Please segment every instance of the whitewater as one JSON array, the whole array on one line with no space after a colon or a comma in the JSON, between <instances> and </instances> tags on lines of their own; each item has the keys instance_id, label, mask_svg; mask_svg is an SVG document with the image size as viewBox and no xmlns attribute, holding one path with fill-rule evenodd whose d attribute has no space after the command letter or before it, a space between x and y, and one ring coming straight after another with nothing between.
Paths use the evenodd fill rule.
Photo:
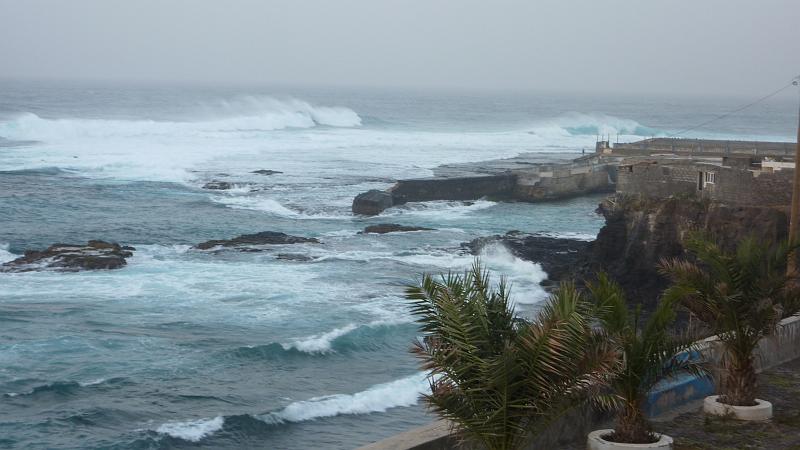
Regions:
<instances>
[{"instance_id":1,"label":"whitewater","mask_svg":"<svg viewBox=\"0 0 800 450\"><path fill-rule=\"evenodd\" d=\"M5 82L0 90L0 263L54 243L103 239L137 247L127 266L120 270L72 273L44 272L0 274L0 446L15 448L153 449L180 448L350 449L433 420L418 399L430 386L408 348L420 336L402 292L422 274L466 270L475 260L460 244L479 237L519 230L561 238L594 239L603 222L594 212L601 195L544 204L497 203L489 200L408 204L370 219L351 215L352 197L367 190L388 188L398 178L429 176L437 165L537 153L544 161L565 160L592 151L599 134L624 141L664 135L734 104L735 100L686 101L505 94L400 92L367 90L202 88L61 85ZM523 261L495 244L478 255L495 282L506 276L517 312L530 317L547 295L541 284L548 276L535 261ZM788 140L793 118L793 105L778 104L705 130L702 136ZM195 243L272 230L321 240L321 244L296 244L259 252L204 252L191 249ZM433 231L379 235L359 234L365 226L384 222L427 227ZM231 183L228 190L203 189L210 181Z\"/></svg>"}]
</instances>

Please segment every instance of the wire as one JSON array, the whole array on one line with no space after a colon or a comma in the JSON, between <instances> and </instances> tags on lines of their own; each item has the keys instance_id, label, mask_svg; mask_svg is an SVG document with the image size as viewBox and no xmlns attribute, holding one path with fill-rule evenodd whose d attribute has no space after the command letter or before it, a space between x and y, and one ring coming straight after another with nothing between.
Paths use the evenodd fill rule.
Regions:
<instances>
[{"instance_id":1,"label":"wire","mask_svg":"<svg viewBox=\"0 0 800 450\"><path fill-rule=\"evenodd\" d=\"M790 87L799 85L797 84L800 76L795 78L790 82L779 89L746 105L740 107L734 110L715 117L698 125L668 135L668 137L673 137L696 130L719 120L726 118L743 110L753 106L770 98L780 93Z\"/></svg>"}]
</instances>

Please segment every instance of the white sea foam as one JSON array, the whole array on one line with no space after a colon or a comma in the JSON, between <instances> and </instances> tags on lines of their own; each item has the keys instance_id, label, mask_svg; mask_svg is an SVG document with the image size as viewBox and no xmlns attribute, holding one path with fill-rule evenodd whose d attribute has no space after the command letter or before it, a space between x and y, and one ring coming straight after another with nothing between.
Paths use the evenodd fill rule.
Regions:
<instances>
[{"instance_id":1,"label":"white sea foam","mask_svg":"<svg viewBox=\"0 0 800 450\"><path fill-rule=\"evenodd\" d=\"M395 407L407 407L417 404L421 394L430 391L426 373L419 373L414 375L390 382L376 385L364 391L353 394L341 394L312 398L308 400L291 403L280 411L266 414L259 418L270 424L277 424L287 422L299 422L332 416L355 414L367 414L377 412L382 412Z\"/></svg>"},{"instance_id":2,"label":"white sea foam","mask_svg":"<svg viewBox=\"0 0 800 450\"><path fill-rule=\"evenodd\" d=\"M85 382L79 382L80 387L85 387L97 385L104 383L107 380L104 378L100 378L92 380Z\"/></svg>"},{"instance_id":3,"label":"white sea foam","mask_svg":"<svg viewBox=\"0 0 800 450\"><path fill-rule=\"evenodd\" d=\"M9 244L5 243L0 243L0 264L16 259L18 256L8 251Z\"/></svg>"},{"instance_id":4,"label":"white sea foam","mask_svg":"<svg viewBox=\"0 0 800 450\"><path fill-rule=\"evenodd\" d=\"M234 209L241 209L263 211L277 216L289 218L297 218L301 216L300 213L289 208L274 199L260 196L231 196L223 195L221 196L211 196L212 200Z\"/></svg>"},{"instance_id":5,"label":"white sea foam","mask_svg":"<svg viewBox=\"0 0 800 450\"><path fill-rule=\"evenodd\" d=\"M224 418L221 416L213 418L208 418L196 420L180 422L168 422L161 425L156 429L156 432L169 435L169 436L192 442L197 442L221 429L224 424Z\"/></svg>"},{"instance_id":6,"label":"white sea foam","mask_svg":"<svg viewBox=\"0 0 800 450\"><path fill-rule=\"evenodd\" d=\"M494 206L496 202L485 200L479 200L471 202L451 201L435 201L420 203L408 203L398 207L388 209L381 214L383 216L392 217L396 216L401 217L408 216L429 218L442 221L451 220L457 220L461 219L465 216Z\"/></svg>"},{"instance_id":7,"label":"white sea foam","mask_svg":"<svg viewBox=\"0 0 800 450\"><path fill-rule=\"evenodd\" d=\"M548 296L546 292L539 284L547 278L547 274L542 269L540 264L523 260L515 256L506 248L500 244L489 244L482 249L479 256L483 262L493 273L493 278L497 278L498 273L504 275L512 286L512 293L511 298L514 303L521 304L538 304Z\"/></svg>"},{"instance_id":8,"label":"white sea foam","mask_svg":"<svg viewBox=\"0 0 800 450\"><path fill-rule=\"evenodd\" d=\"M285 350L294 349L308 353L324 353L332 351L332 342L336 339L356 329L357 325L349 324L343 327L337 328L328 332L298 339L289 343L281 344Z\"/></svg>"},{"instance_id":9,"label":"white sea foam","mask_svg":"<svg viewBox=\"0 0 800 450\"><path fill-rule=\"evenodd\" d=\"M427 176L432 168L443 163L456 163L514 156L526 152L578 152L580 148L593 148L596 132L607 133L615 131L649 134L656 133L630 120L596 114L572 114L534 124L527 128L498 132L449 132L360 127L361 118L351 109L313 105L300 100L278 100L266 98L244 98L226 102L207 109L206 113L172 121L68 118L50 119L28 114L0 123L0 136L11 139L41 141L35 153L24 147L8 149L0 170L13 170L55 167L74 171L86 176L130 180L174 181L196 185L196 175L191 171L239 167L245 173L253 170L255 161L269 160L272 167L292 175L293 179L329 179L331 173L363 175L365 170L377 178L390 179Z\"/></svg>"},{"instance_id":10,"label":"white sea foam","mask_svg":"<svg viewBox=\"0 0 800 450\"><path fill-rule=\"evenodd\" d=\"M544 236L556 238L561 239L571 239L585 241L593 241L597 238L596 234L573 232L540 232L536 234Z\"/></svg>"},{"instance_id":11,"label":"white sea foam","mask_svg":"<svg viewBox=\"0 0 800 450\"><path fill-rule=\"evenodd\" d=\"M230 115L207 120L193 121L119 120L73 118L47 119L32 113L25 113L11 121L0 123L0 135L8 139L58 141L79 138L96 138L158 136L194 136L211 133L245 131L271 131L289 128L309 128L319 125L342 127L352 127L361 125L361 118L349 108L316 106L300 100L287 100L265 99L260 108L253 108L245 111L246 115L236 115L236 111L230 111Z\"/></svg>"}]
</instances>

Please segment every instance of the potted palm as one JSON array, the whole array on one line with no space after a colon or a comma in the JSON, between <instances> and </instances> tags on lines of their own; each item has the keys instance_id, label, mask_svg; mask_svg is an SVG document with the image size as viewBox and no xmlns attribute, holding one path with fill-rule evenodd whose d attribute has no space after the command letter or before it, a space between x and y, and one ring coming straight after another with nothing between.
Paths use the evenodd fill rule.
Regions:
<instances>
[{"instance_id":1,"label":"potted palm","mask_svg":"<svg viewBox=\"0 0 800 450\"><path fill-rule=\"evenodd\" d=\"M798 287L786 276L786 262L792 247L785 242L777 245L767 245L751 237L742 241L733 253L724 251L715 243L701 234L693 234L687 239L686 248L696 258L696 262L676 259L662 262L660 271L671 279L673 284L665 293L666 297L679 302L708 327L722 345L723 355L721 361L725 373L721 380L720 395L705 398L704 409L707 413L718 415L732 415L741 420L766 420L772 416L772 406L770 402L756 398L757 386L755 351L762 338L773 333L781 319L797 312L800 298Z\"/></svg>"},{"instance_id":2,"label":"potted palm","mask_svg":"<svg viewBox=\"0 0 800 450\"><path fill-rule=\"evenodd\" d=\"M651 449L671 449L673 441L668 435L654 433L643 409L647 394L658 382L681 373L691 373L705 377L705 370L691 357L692 339L673 335L670 330L675 318L673 305L663 300L644 324L640 326L640 307L633 312L629 310L622 288L600 272L597 282L588 284L588 290L596 306L595 315L608 338L618 349L622 362L620 369L610 378L610 391L616 399L617 411L614 429L597 430L589 434L587 444L588 450L604 450L642 448Z\"/></svg>"},{"instance_id":3,"label":"potted palm","mask_svg":"<svg viewBox=\"0 0 800 450\"><path fill-rule=\"evenodd\" d=\"M590 307L573 285L565 284L547 300L534 322L519 320L509 302L509 291L503 281L496 289L491 287L486 274L477 263L463 275L449 275L438 278L425 275L419 284L407 288L407 298L425 336L412 350L422 360L422 368L431 373L430 381L431 393L424 397L429 406L442 417L450 421L461 440L478 444L489 450L514 450L527 445L534 436L567 411L590 398L597 392L617 363L615 351L591 328Z\"/></svg>"}]
</instances>

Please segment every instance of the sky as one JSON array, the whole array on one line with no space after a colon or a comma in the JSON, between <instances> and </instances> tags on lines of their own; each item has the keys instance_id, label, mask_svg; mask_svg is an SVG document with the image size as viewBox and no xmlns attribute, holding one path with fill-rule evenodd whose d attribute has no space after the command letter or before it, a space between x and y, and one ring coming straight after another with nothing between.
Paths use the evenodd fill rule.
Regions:
<instances>
[{"instance_id":1,"label":"sky","mask_svg":"<svg viewBox=\"0 0 800 450\"><path fill-rule=\"evenodd\" d=\"M246 0L0 0L0 78L164 82L226 84L281 84L322 86L481 89L605 93L663 93L755 96L768 93L784 85L800 72L800 0Z\"/></svg>"}]
</instances>

